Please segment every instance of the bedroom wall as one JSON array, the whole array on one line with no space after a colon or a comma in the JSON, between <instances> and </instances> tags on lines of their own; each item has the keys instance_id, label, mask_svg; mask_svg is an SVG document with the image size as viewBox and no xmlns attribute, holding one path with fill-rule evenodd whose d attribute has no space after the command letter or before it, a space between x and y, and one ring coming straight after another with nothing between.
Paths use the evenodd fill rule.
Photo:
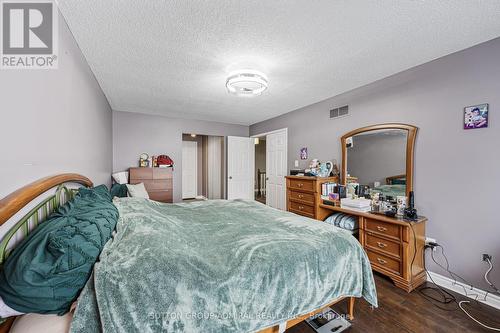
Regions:
<instances>
[{"instance_id":1,"label":"bedroom wall","mask_svg":"<svg viewBox=\"0 0 500 333\"><path fill-rule=\"evenodd\" d=\"M482 276L489 265L481 261L481 253L491 253L496 268L491 274L491 280L500 285L500 219L497 211L500 185L500 155L499 151L500 135L500 38L436 60L352 91L251 126L250 135L266 132L281 128L288 127L288 167L292 169L294 160L299 160L299 148L308 146L310 158L318 158L322 160L340 159L340 136L350 130L364 126L388 122L401 122L417 125L420 129L416 141L415 179L416 203L419 213L428 217L427 236L434 238L443 246L450 261L451 269L485 290L487 286ZM463 130L463 107L483 103L490 103L490 125L488 129ZM349 104L350 116L333 120L329 119L329 109ZM428 259L427 264L431 271L447 275Z\"/></svg>"},{"instance_id":2,"label":"bedroom wall","mask_svg":"<svg viewBox=\"0 0 500 333\"><path fill-rule=\"evenodd\" d=\"M182 133L194 133L202 135L229 136L249 136L249 126L236 125L214 122L181 119L135 113L113 111L113 171L120 171L126 170L132 166L137 166L139 155L144 152L153 155L166 154L170 156L175 163L173 184L174 190L174 201L180 201L182 192Z\"/></svg>"},{"instance_id":3,"label":"bedroom wall","mask_svg":"<svg viewBox=\"0 0 500 333\"><path fill-rule=\"evenodd\" d=\"M112 112L107 100L61 15L59 15L59 69L47 70L0 70L0 199L16 189L42 177L63 172L76 172L88 177L96 184L110 184L110 173L112 169Z\"/></svg>"}]
</instances>

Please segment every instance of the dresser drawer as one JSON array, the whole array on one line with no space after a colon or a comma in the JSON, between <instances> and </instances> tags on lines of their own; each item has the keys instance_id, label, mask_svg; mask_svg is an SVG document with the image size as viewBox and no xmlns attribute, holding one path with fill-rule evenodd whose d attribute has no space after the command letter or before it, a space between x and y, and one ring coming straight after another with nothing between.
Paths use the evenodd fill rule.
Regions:
<instances>
[{"instance_id":1,"label":"dresser drawer","mask_svg":"<svg viewBox=\"0 0 500 333\"><path fill-rule=\"evenodd\" d=\"M400 229L401 227L398 225L380 221L368 218L365 218L365 227L366 231L372 232L381 235L391 238L395 240L400 241L401 236Z\"/></svg>"},{"instance_id":2,"label":"dresser drawer","mask_svg":"<svg viewBox=\"0 0 500 333\"><path fill-rule=\"evenodd\" d=\"M158 180L163 179L172 179L173 177L171 168L152 168L153 172L152 173L152 179Z\"/></svg>"},{"instance_id":3,"label":"dresser drawer","mask_svg":"<svg viewBox=\"0 0 500 333\"><path fill-rule=\"evenodd\" d=\"M394 242L377 236L369 233L365 233L365 247L370 249L375 250L388 255L393 256L397 258L401 258L401 247L400 243Z\"/></svg>"},{"instance_id":4,"label":"dresser drawer","mask_svg":"<svg viewBox=\"0 0 500 333\"><path fill-rule=\"evenodd\" d=\"M401 275L401 265L400 261L393 259L389 257L368 249L366 249L367 254L370 261L373 266L376 266L395 274Z\"/></svg>"},{"instance_id":5,"label":"dresser drawer","mask_svg":"<svg viewBox=\"0 0 500 333\"><path fill-rule=\"evenodd\" d=\"M289 188L292 189L296 189L306 191L314 192L314 181L305 179L289 179Z\"/></svg>"},{"instance_id":6,"label":"dresser drawer","mask_svg":"<svg viewBox=\"0 0 500 333\"><path fill-rule=\"evenodd\" d=\"M143 183L147 191L164 190L171 190L172 188L172 181L170 180L147 180L135 179L131 179L129 184L134 184Z\"/></svg>"},{"instance_id":7,"label":"dresser drawer","mask_svg":"<svg viewBox=\"0 0 500 333\"><path fill-rule=\"evenodd\" d=\"M314 217L314 206L312 205L304 204L291 201L289 202L290 206L290 211L291 211L298 214L310 217Z\"/></svg>"},{"instance_id":8,"label":"dresser drawer","mask_svg":"<svg viewBox=\"0 0 500 333\"><path fill-rule=\"evenodd\" d=\"M314 204L314 194L310 193L295 191L290 190L289 193L289 199L291 199L303 201L307 203Z\"/></svg>"},{"instance_id":9,"label":"dresser drawer","mask_svg":"<svg viewBox=\"0 0 500 333\"><path fill-rule=\"evenodd\" d=\"M152 200L167 203L171 203L173 202L172 197L172 190L166 190L164 191L148 191L149 198Z\"/></svg>"},{"instance_id":10,"label":"dresser drawer","mask_svg":"<svg viewBox=\"0 0 500 333\"><path fill-rule=\"evenodd\" d=\"M129 171L129 176L130 180L135 179L152 179L153 175L153 168L150 168L145 167L141 168L130 168Z\"/></svg>"}]
</instances>

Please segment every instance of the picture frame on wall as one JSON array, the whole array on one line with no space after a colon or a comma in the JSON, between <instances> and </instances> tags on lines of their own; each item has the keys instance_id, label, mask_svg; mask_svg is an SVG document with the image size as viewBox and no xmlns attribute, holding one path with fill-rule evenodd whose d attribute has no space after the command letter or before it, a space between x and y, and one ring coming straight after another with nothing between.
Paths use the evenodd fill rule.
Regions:
<instances>
[{"instance_id":1,"label":"picture frame on wall","mask_svg":"<svg viewBox=\"0 0 500 333\"><path fill-rule=\"evenodd\" d=\"M489 106L486 102L485 104L479 104L481 105L469 106L464 108L464 130L472 129L487 128L488 126L488 112Z\"/></svg>"},{"instance_id":2,"label":"picture frame on wall","mask_svg":"<svg viewBox=\"0 0 500 333\"><path fill-rule=\"evenodd\" d=\"M305 147L300 149L300 159L303 160L307 160L308 158L308 152L307 147Z\"/></svg>"}]
</instances>

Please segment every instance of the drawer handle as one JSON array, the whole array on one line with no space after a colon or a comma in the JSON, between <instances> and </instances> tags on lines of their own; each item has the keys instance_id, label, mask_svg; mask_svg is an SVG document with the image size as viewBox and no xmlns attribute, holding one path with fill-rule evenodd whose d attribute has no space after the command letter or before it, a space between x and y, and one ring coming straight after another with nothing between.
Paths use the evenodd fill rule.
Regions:
<instances>
[{"instance_id":1,"label":"drawer handle","mask_svg":"<svg viewBox=\"0 0 500 333\"><path fill-rule=\"evenodd\" d=\"M387 231L387 228L381 226L377 226L377 230L383 232Z\"/></svg>"},{"instance_id":2,"label":"drawer handle","mask_svg":"<svg viewBox=\"0 0 500 333\"><path fill-rule=\"evenodd\" d=\"M387 261L377 257L377 261L381 264L385 264L383 265L387 264Z\"/></svg>"},{"instance_id":3,"label":"drawer handle","mask_svg":"<svg viewBox=\"0 0 500 333\"><path fill-rule=\"evenodd\" d=\"M387 244L381 242L377 242L377 244L379 248L383 248L387 247Z\"/></svg>"},{"instance_id":4,"label":"drawer handle","mask_svg":"<svg viewBox=\"0 0 500 333\"><path fill-rule=\"evenodd\" d=\"M297 207L300 209L298 210L303 210L305 208L302 206Z\"/></svg>"},{"instance_id":5,"label":"drawer handle","mask_svg":"<svg viewBox=\"0 0 500 333\"><path fill-rule=\"evenodd\" d=\"M298 183L297 185L298 187L302 187L304 185L302 183Z\"/></svg>"},{"instance_id":6,"label":"drawer handle","mask_svg":"<svg viewBox=\"0 0 500 333\"><path fill-rule=\"evenodd\" d=\"M301 199L303 198L303 195L302 194L298 194L298 198Z\"/></svg>"}]
</instances>

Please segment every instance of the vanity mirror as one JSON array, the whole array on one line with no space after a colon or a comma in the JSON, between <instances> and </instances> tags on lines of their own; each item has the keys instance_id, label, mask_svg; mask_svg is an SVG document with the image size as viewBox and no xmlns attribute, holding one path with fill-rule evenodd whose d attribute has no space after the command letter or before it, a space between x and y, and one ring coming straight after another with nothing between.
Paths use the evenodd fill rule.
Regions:
<instances>
[{"instance_id":1,"label":"vanity mirror","mask_svg":"<svg viewBox=\"0 0 500 333\"><path fill-rule=\"evenodd\" d=\"M418 128L414 126L405 124L390 123L364 127L346 133L341 139L342 155L342 165L341 180L342 184L355 183L366 186L386 196L392 196L395 200L397 196L408 196L409 192L413 190L413 160L415 139Z\"/></svg>"}]
</instances>

